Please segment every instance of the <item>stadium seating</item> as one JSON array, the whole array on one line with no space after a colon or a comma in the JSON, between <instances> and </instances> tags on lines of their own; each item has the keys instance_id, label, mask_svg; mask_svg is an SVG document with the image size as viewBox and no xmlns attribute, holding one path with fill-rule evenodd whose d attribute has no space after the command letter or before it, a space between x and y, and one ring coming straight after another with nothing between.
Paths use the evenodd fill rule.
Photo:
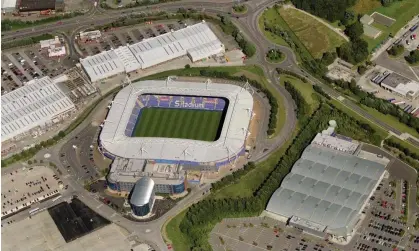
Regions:
<instances>
[{"instance_id":1,"label":"stadium seating","mask_svg":"<svg viewBox=\"0 0 419 251\"><path fill-rule=\"evenodd\" d=\"M125 130L125 134L127 137L131 137L143 107L159 107L163 108L186 109L206 110L217 111L223 111L226 107L226 103L225 99L213 97L200 97L184 96L164 95L160 95L147 94L139 96L133 109L126 128Z\"/></svg>"}]
</instances>

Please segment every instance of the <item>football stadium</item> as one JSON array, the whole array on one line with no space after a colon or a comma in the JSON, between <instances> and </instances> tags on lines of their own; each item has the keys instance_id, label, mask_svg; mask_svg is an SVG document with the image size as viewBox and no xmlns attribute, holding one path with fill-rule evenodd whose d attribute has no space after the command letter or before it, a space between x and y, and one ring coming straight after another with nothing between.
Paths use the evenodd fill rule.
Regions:
<instances>
[{"instance_id":1,"label":"football stadium","mask_svg":"<svg viewBox=\"0 0 419 251\"><path fill-rule=\"evenodd\" d=\"M185 180L182 170L218 171L220 167L233 163L245 151L249 125L253 114L253 102L252 89L246 84L242 86L237 85L213 83L210 81L202 82L175 81L169 78L165 80L155 80L134 82L122 89L115 97L104 123L99 138L99 147L105 156L114 160L111 166L108 182L110 189L118 191L130 191L137 180L145 176L152 176L156 186L156 192L173 193L183 192Z\"/></svg>"}]
</instances>

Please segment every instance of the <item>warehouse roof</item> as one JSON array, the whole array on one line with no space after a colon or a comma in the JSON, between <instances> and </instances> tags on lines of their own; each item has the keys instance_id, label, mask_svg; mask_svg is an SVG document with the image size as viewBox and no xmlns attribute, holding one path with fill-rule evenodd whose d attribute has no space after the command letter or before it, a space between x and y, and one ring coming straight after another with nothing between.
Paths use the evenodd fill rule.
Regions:
<instances>
[{"instance_id":1,"label":"warehouse roof","mask_svg":"<svg viewBox=\"0 0 419 251\"><path fill-rule=\"evenodd\" d=\"M131 72L141 68L141 66L130 50L127 46L122 46L114 50L119 59L122 61L124 68L126 72Z\"/></svg>"},{"instance_id":2,"label":"warehouse roof","mask_svg":"<svg viewBox=\"0 0 419 251\"><path fill-rule=\"evenodd\" d=\"M224 52L224 46L205 22L202 22L176 31L163 34L153 38L149 38L135 44L126 46L122 46L116 49L109 51L105 51L99 54L80 59L80 61L92 82L107 78L116 74L133 71L139 69L144 69L183 56L189 55L193 62L219 53Z\"/></svg>"},{"instance_id":3,"label":"warehouse roof","mask_svg":"<svg viewBox=\"0 0 419 251\"><path fill-rule=\"evenodd\" d=\"M178 57L187 55L188 50L208 44L205 48L209 50L211 49L211 43L221 43L216 36L205 22L202 22L176 31L167 33L153 38L142 40L144 41L128 46L142 66L143 69ZM213 55L219 53L217 50L210 55Z\"/></svg>"},{"instance_id":4,"label":"warehouse roof","mask_svg":"<svg viewBox=\"0 0 419 251\"><path fill-rule=\"evenodd\" d=\"M91 81L93 82L113 76L121 73L125 71L124 65L113 49L109 51L104 51L100 53L93 56L88 57L79 60L90 78Z\"/></svg>"},{"instance_id":5,"label":"warehouse roof","mask_svg":"<svg viewBox=\"0 0 419 251\"><path fill-rule=\"evenodd\" d=\"M1 110L1 130L2 142L34 128L43 125L48 122L56 116L60 114L75 108L73 102L62 91L53 80L52 80L47 76L40 79L30 81L25 85L20 88L6 94L1 97L1 101L2 105Z\"/></svg>"},{"instance_id":6,"label":"warehouse roof","mask_svg":"<svg viewBox=\"0 0 419 251\"><path fill-rule=\"evenodd\" d=\"M134 187L130 200L130 204L134 205L135 206L142 206L148 203L149 203L151 197L153 192L154 186L154 180L149 177L143 177L137 181Z\"/></svg>"},{"instance_id":7,"label":"warehouse roof","mask_svg":"<svg viewBox=\"0 0 419 251\"><path fill-rule=\"evenodd\" d=\"M339 236L346 236L351 233L354 226L357 220L357 215L361 210L378 183L383 176L385 169L384 165L352 155L342 153L326 148L313 145L309 145L305 150L300 158L294 165L291 171L284 179L280 187L274 193L269 202L266 210L290 218L294 216L322 225L327 226L327 232Z\"/></svg>"},{"instance_id":8,"label":"warehouse roof","mask_svg":"<svg viewBox=\"0 0 419 251\"><path fill-rule=\"evenodd\" d=\"M248 131L249 122L252 116L253 104L253 97L247 90L240 86L235 85L198 82L185 82L179 81L166 83L166 81L139 81L128 86L121 90L116 96L104 124L100 137L101 142L104 148L113 155L126 158L151 159L162 159L178 161L209 162L228 159L240 153L243 147ZM226 97L229 101L229 105L227 109L223 126L218 140L213 142L208 142L185 139L161 138L139 137L129 137L125 135L125 131L138 96L144 93L184 95L202 95L214 97Z\"/></svg>"},{"instance_id":9,"label":"warehouse roof","mask_svg":"<svg viewBox=\"0 0 419 251\"><path fill-rule=\"evenodd\" d=\"M14 0L2 0L1 3L1 8L4 9L9 9L16 8L16 2L18 1Z\"/></svg>"},{"instance_id":10,"label":"warehouse roof","mask_svg":"<svg viewBox=\"0 0 419 251\"><path fill-rule=\"evenodd\" d=\"M55 0L20 0L19 9L19 11L30 11L49 10L47 9L55 10Z\"/></svg>"}]
</instances>

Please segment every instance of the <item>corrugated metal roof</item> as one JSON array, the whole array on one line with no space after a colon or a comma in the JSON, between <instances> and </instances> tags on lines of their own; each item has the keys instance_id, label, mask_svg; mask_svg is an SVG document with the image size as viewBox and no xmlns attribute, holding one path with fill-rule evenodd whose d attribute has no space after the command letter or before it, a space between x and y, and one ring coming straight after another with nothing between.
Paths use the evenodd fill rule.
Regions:
<instances>
[{"instance_id":1,"label":"corrugated metal roof","mask_svg":"<svg viewBox=\"0 0 419 251\"><path fill-rule=\"evenodd\" d=\"M149 203L151 197L153 193L154 185L154 181L149 177L143 177L137 181L134 187L130 200L130 204L137 206L142 206L148 203Z\"/></svg>"},{"instance_id":2,"label":"corrugated metal roof","mask_svg":"<svg viewBox=\"0 0 419 251\"><path fill-rule=\"evenodd\" d=\"M345 236L350 233L356 222L356 216L381 178L385 170L385 166L378 163L347 154L343 154L327 148L310 145L305 150L301 157L294 165L291 171L284 179L280 187L274 193L269 202L266 210L287 217L295 216L327 226L328 232L339 236Z\"/></svg>"},{"instance_id":3,"label":"corrugated metal roof","mask_svg":"<svg viewBox=\"0 0 419 251\"><path fill-rule=\"evenodd\" d=\"M30 81L24 86L11 92L6 94L1 97L2 104L1 111L1 130L2 142L18 135L38 126L43 125L48 122L57 115L75 108L74 104L49 77L47 76L40 79Z\"/></svg>"}]
</instances>

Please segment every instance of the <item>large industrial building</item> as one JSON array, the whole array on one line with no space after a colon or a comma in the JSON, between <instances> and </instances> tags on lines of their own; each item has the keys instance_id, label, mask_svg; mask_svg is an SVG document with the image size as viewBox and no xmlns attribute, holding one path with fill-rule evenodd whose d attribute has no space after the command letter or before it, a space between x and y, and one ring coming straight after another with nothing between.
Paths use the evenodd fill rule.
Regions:
<instances>
[{"instance_id":1,"label":"large industrial building","mask_svg":"<svg viewBox=\"0 0 419 251\"><path fill-rule=\"evenodd\" d=\"M134 215L142 217L147 215L152 212L155 200L155 184L153 180L149 177L141 177L136 183L133 191L130 196L130 203L132 211Z\"/></svg>"},{"instance_id":2,"label":"large industrial building","mask_svg":"<svg viewBox=\"0 0 419 251\"><path fill-rule=\"evenodd\" d=\"M272 196L267 206L266 211L277 218L288 222L288 224L302 230L307 233L324 238L328 237L340 239L347 239L354 234L355 228L360 221L361 214L373 193L385 175L385 165L374 161L358 157L359 147L358 143L335 137L326 132L318 135L315 140L306 148L301 157L294 165L291 171L284 179L281 185Z\"/></svg>"},{"instance_id":3,"label":"large industrial building","mask_svg":"<svg viewBox=\"0 0 419 251\"><path fill-rule=\"evenodd\" d=\"M391 73L386 77L382 80L380 84L382 88L405 98L412 99L412 100L416 99L419 95L419 83L415 81L411 80L396 73Z\"/></svg>"},{"instance_id":4,"label":"large industrial building","mask_svg":"<svg viewBox=\"0 0 419 251\"><path fill-rule=\"evenodd\" d=\"M245 152L245 142L248 135L248 129L253 113L253 97L246 88L238 85L174 81L168 77L167 81L142 81L133 83L120 91L115 97L106 119L103 124L99 139L99 148L105 156L113 160L108 178L108 186L111 190L129 192L140 177L148 176L154 180L157 192L173 194L182 193L185 189L185 170L216 171L221 167L235 162L237 158ZM150 108L173 108L210 110L219 109L221 105L225 112L225 116L218 139L210 142L197 140L170 138L136 137L131 135L143 107ZM194 100L194 107L189 106L188 99L193 96L219 97L229 101L228 108L224 102L217 104L211 103L206 103L205 99ZM179 95L171 97L182 99L183 105L179 107L180 102L168 99L163 99L164 95Z\"/></svg>"},{"instance_id":5,"label":"large industrial building","mask_svg":"<svg viewBox=\"0 0 419 251\"><path fill-rule=\"evenodd\" d=\"M16 9L17 0L1 0L1 10L3 14L6 13L11 13L15 11Z\"/></svg>"},{"instance_id":6,"label":"large industrial building","mask_svg":"<svg viewBox=\"0 0 419 251\"><path fill-rule=\"evenodd\" d=\"M207 24L203 22L175 31L164 34L153 38L149 38L135 44L124 46L114 49L108 51L104 51L99 54L80 59L81 65L92 82L98 81L123 73L127 73L151 67L183 56L187 56L194 62L207 58L225 51L224 46Z\"/></svg>"},{"instance_id":7,"label":"large industrial building","mask_svg":"<svg viewBox=\"0 0 419 251\"><path fill-rule=\"evenodd\" d=\"M1 110L1 141L4 142L38 127L43 127L53 123L54 121L62 116L67 114L75 109L75 105L60 87L55 80L51 80L48 76L42 78L29 81L27 84L17 89L2 96L1 101L2 105Z\"/></svg>"}]
</instances>

